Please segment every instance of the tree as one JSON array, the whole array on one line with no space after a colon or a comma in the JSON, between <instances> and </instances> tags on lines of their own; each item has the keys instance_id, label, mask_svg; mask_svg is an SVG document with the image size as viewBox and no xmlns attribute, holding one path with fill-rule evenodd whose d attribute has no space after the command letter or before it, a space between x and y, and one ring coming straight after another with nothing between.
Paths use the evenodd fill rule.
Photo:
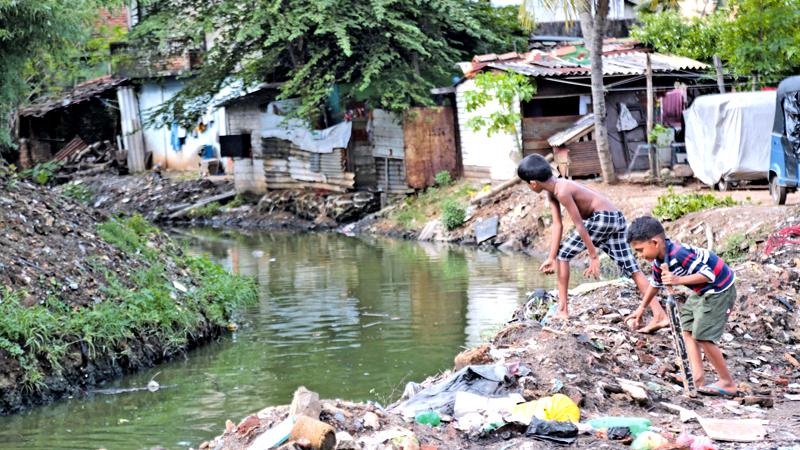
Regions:
<instances>
[{"instance_id":1,"label":"tree","mask_svg":"<svg viewBox=\"0 0 800 450\"><path fill-rule=\"evenodd\" d=\"M516 144L517 162L522 158L522 144L518 129L521 119L521 114L515 106L521 102L530 100L536 92L536 86L532 84L527 76L511 72L481 72L475 76L475 82L476 90L465 91L466 111L471 112L483 107L495 100L501 108L491 113L488 117L480 116L471 117L465 124L476 131L486 127L488 136L500 131L514 135Z\"/></svg>"},{"instance_id":2,"label":"tree","mask_svg":"<svg viewBox=\"0 0 800 450\"><path fill-rule=\"evenodd\" d=\"M188 78L182 91L153 113L151 122L157 125L169 121L191 122L198 117L226 85L233 83L249 86L265 82L280 82L280 98L300 98L301 104L294 114L307 118L316 115L324 105L333 87L337 87L343 102L366 101L372 106L398 111L413 105L431 104L430 88L451 83L455 62L471 58L479 45L503 45L502 38L510 33L502 28L502 16L486 14L487 1L447 0L424 2L413 0L348 0L336 1L302 0L291 1L273 0L222 0L210 2L205 0L145 0L151 13L133 32L137 48L160 48L165 55L170 48L200 46L207 32L215 33L213 45L204 55L204 64Z\"/></svg>"},{"instance_id":3,"label":"tree","mask_svg":"<svg viewBox=\"0 0 800 450\"><path fill-rule=\"evenodd\" d=\"M76 53L91 36L94 21L100 8L118 4L112 0L52 0L20 1L0 0L0 124L0 151L7 154L13 146L11 129L14 122L14 110L28 99L31 94L45 92L63 80L64 67L74 67Z\"/></svg>"},{"instance_id":4,"label":"tree","mask_svg":"<svg viewBox=\"0 0 800 450\"><path fill-rule=\"evenodd\" d=\"M609 10L609 0L541 0L552 9L559 5L565 8L570 16L579 18L583 36L590 54L591 76L591 89L595 127L595 134L594 138L597 148L598 157L604 182L608 184L615 184L617 180L609 147L606 123L606 114L605 91L603 80L603 73L602 50ZM521 21L532 25L535 18L533 9L537 1L531 0L525 0L521 6Z\"/></svg>"},{"instance_id":5,"label":"tree","mask_svg":"<svg viewBox=\"0 0 800 450\"><path fill-rule=\"evenodd\" d=\"M640 25L632 28L632 36L653 47L656 51L689 57L710 63L716 53L734 75L758 77L762 83L775 83L784 77L795 73L800 64L800 12L800 0L733 0L724 8L707 16L687 19L675 11L667 11L655 14L645 14L640 17Z\"/></svg>"}]
</instances>

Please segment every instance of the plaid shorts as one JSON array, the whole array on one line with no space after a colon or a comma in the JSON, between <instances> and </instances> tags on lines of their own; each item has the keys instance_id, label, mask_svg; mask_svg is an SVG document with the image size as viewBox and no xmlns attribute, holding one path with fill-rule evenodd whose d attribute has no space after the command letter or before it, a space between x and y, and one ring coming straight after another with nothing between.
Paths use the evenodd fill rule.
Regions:
<instances>
[{"instance_id":1,"label":"plaid shorts","mask_svg":"<svg viewBox=\"0 0 800 450\"><path fill-rule=\"evenodd\" d=\"M616 263L625 276L629 276L638 271L639 267L626 239L627 224L623 213L619 211L596 211L587 219L583 223L593 244L608 254ZM573 230L561 243L557 257L560 260L568 261L587 248L577 230Z\"/></svg>"}]
</instances>

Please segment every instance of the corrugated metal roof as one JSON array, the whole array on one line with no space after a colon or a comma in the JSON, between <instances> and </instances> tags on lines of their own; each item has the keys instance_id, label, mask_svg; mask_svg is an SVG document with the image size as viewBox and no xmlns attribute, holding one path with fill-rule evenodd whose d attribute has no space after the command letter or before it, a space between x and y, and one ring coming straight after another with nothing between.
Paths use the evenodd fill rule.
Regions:
<instances>
[{"instance_id":1,"label":"corrugated metal roof","mask_svg":"<svg viewBox=\"0 0 800 450\"><path fill-rule=\"evenodd\" d=\"M584 45L564 45L547 52L536 50L520 54L514 59L511 54L501 55L502 58L495 54L476 55L470 64L462 66L468 78L487 67L517 72L526 75L536 77L565 76L591 73L589 53ZM626 75L644 75L646 68L646 54L650 53L653 73L708 69L708 64L688 58L668 54L652 53L634 40L609 39L603 45L603 71L605 76Z\"/></svg>"},{"instance_id":2,"label":"corrugated metal roof","mask_svg":"<svg viewBox=\"0 0 800 450\"><path fill-rule=\"evenodd\" d=\"M20 109L20 116L26 116L41 117L53 110L65 107L91 99L108 91L129 80L124 78L116 79L109 76L105 76L87 81L76 86L71 90L55 97L47 97L39 99L30 105Z\"/></svg>"},{"instance_id":3,"label":"corrugated metal roof","mask_svg":"<svg viewBox=\"0 0 800 450\"><path fill-rule=\"evenodd\" d=\"M582 117L571 126L570 127L551 136L548 140L548 144L554 147L558 147L581 135L585 134L584 132L594 127L594 114L587 114Z\"/></svg>"}]
</instances>

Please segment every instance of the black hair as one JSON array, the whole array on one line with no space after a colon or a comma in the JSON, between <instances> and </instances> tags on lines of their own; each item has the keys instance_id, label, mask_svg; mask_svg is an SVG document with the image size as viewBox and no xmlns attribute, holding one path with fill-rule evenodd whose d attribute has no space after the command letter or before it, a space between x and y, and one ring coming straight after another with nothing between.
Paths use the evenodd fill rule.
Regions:
<instances>
[{"instance_id":1,"label":"black hair","mask_svg":"<svg viewBox=\"0 0 800 450\"><path fill-rule=\"evenodd\" d=\"M519 164L517 170L517 174L519 178L526 182L535 181L544 182L552 178L552 170L550 165L544 157L538 154L532 154L522 159Z\"/></svg>"},{"instance_id":2,"label":"black hair","mask_svg":"<svg viewBox=\"0 0 800 450\"><path fill-rule=\"evenodd\" d=\"M642 216L634 220L630 225L627 231L627 243L636 242L646 241L655 237L665 238L665 231L662 225L658 220L651 216Z\"/></svg>"}]
</instances>

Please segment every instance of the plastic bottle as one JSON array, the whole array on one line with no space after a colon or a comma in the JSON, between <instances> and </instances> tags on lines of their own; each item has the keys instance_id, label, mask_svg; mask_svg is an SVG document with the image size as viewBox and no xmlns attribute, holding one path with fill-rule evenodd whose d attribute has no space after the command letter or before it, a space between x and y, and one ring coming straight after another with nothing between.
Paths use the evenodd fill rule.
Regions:
<instances>
[{"instance_id":1,"label":"plastic bottle","mask_svg":"<svg viewBox=\"0 0 800 450\"><path fill-rule=\"evenodd\" d=\"M434 427L439 426L441 422L440 415L435 411L430 410L418 413L415 417L415 421L420 424L427 425Z\"/></svg>"},{"instance_id":2,"label":"plastic bottle","mask_svg":"<svg viewBox=\"0 0 800 450\"><path fill-rule=\"evenodd\" d=\"M629 417L603 417L586 421L594 430L606 429L614 427L626 427L630 429L631 434L635 436L649 429L651 425L651 421L645 418Z\"/></svg>"}]
</instances>

